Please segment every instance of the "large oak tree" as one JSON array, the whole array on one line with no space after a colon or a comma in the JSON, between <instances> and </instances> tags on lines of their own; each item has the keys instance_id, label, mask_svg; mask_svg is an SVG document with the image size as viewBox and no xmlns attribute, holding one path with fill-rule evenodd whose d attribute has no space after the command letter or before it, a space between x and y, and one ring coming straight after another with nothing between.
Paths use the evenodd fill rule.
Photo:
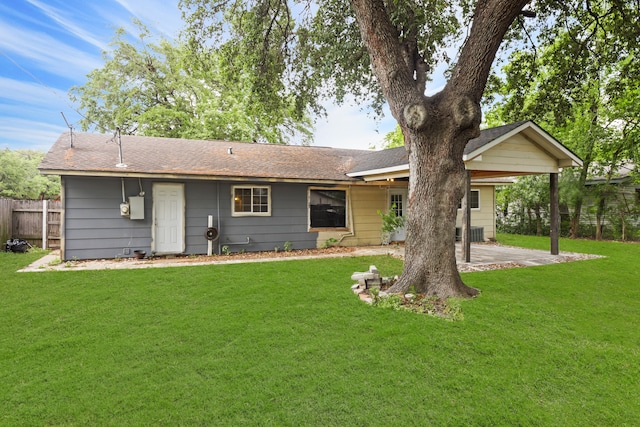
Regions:
<instances>
[{"instance_id":1,"label":"large oak tree","mask_svg":"<svg viewBox=\"0 0 640 427\"><path fill-rule=\"evenodd\" d=\"M322 95L330 96L340 101L348 92L360 99L368 97L378 109L386 100L405 137L410 169L406 251L404 272L392 291L405 290L412 286L419 291L444 297L476 295L478 291L463 284L456 267L454 236L456 211L464 192L466 175L462 157L466 142L479 135L481 117L480 101L498 48L528 0L462 0L455 2L440 0L353 0L349 1L333 0L305 3L282 0L181 0L181 6L189 26L188 33L191 47L204 52L215 49L224 55L229 68L245 74L250 69L252 92L263 101L292 96L299 107L320 110ZM468 33L443 89L429 97L425 95L431 69L448 54L446 48L458 38L467 27Z\"/></svg>"}]
</instances>

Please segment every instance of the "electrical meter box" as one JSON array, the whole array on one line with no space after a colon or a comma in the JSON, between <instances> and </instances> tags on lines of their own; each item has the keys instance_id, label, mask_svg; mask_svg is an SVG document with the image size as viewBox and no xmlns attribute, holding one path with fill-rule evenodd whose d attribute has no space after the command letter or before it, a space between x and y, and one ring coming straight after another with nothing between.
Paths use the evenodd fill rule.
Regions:
<instances>
[{"instance_id":1,"label":"electrical meter box","mask_svg":"<svg viewBox=\"0 0 640 427\"><path fill-rule=\"evenodd\" d=\"M129 203L121 203L120 206L120 212L121 216L125 217L129 217L130 211L130 207Z\"/></svg>"},{"instance_id":2,"label":"electrical meter box","mask_svg":"<svg viewBox=\"0 0 640 427\"><path fill-rule=\"evenodd\" d=\"M144 220L144 197L137 196L133 196L128 198L130 209L129 218L132 220Z\"/></svg>"}]
</instances>

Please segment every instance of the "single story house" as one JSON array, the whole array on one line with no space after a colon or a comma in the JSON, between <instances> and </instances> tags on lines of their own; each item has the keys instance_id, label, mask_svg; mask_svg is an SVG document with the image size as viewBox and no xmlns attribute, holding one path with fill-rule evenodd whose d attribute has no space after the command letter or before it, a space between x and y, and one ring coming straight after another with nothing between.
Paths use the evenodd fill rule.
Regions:
<instances>
[{"instance_id":1,"label":"single story house","mask_svg":"<svg viewBox=\"0 0 640 427\"><path fill-rule=\"evenodd\" d=\"M640 185L635 175L636 165L632 163L624 163L618 167L614 173L607 177L609 171L605 169L602 175L592 177L586 180L585 185L588 190L582 206L582 213L580 219L581 225L587 226L595 233L599 226L601 232L605 234L606 238L629 238L629 231L633 232L633 228L640 227Z\"/></svg>"},{"instance_id":2,"label":"single story house","mask_svg":"<svg viewBox=\"0 0 640 427\"><path fill-rule=\"evenodd\" d=\"M139 136L118 136L83 133L63 133L51 148L40 165L40 172L62 176L61 255L62 260L131 257L136 249L150 254L201 254L225 251L269 251L286 246L296 249L321 247L327 242L348 246L380 245L382 221L377 211L387 211L393 204L400 216L406 209L409 170L406 150L402 147L378 151L319 147L176 139ZM523 174L556 173L562 168L582 164L578 157L530 120L485 130L467 145L463 159L471 177L471 225L482 228L484 240L495 236L495 186L500 178ZM394 238L403 240L401 230Z\"/></svg>"}]
</instances>

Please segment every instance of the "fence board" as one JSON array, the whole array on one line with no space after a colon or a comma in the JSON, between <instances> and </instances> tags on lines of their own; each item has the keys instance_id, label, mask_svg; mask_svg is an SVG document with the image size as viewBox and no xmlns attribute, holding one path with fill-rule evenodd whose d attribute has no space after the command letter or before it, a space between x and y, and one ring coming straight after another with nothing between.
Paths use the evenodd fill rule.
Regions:
<instances>
[{"instance_id":1,"label":"fence board","mask_svg":"<svg viewBox=\"0 0 640 427\"><path fill-rule=\"evenodd\" d=\"M0 199L0 244L4 244L7 240L11 238L12 228L12 200L8 199ZM0 246L0 248L4 246Z\"/></svg>"},{"instance_id":2,"label":"fence board","mask_svg":"<svg viewBox=\"0 0 640 427\"><path fill-rule=\"evenodd\" d=\"M27 240L32 246L42 246L43 220L43 201L0 199L0 235L2 238L1 243L11 238L17 238ZM58 248L60 245L60 226L62 206L60 201L48 201L47 216L47 246L50 248Z\"/></svg>"}]
</instances>

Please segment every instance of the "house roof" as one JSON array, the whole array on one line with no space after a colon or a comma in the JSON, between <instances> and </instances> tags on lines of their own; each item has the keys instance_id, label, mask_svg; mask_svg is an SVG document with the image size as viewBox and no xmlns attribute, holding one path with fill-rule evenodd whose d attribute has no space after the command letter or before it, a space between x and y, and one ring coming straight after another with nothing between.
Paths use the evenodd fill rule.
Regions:
<instances>
[{"instance_id":1,"label":"house roof","mask_svg":"<svg viewBox=\"0 0 640 427\"><path fill-rule=\"evenodd\" d=\"M473 170L475 166L468 163L472 160L481 159L482 154L517 134L522 135L551 157L557 159L559 167L566 167L583 165L581 159L570 150L552 137L548 133L531 121L522 121L510 124L481 130L480 136L469 141L465 147L463 157L468 170ZM349 173L351 177L365 177L365 179L378 179L383 176L391 178L396 177L407 176L409 167L408 154L403 146L391 149L373 152L360 156ZM482 176L509 176L518 171L511 170L499 170L490 172L482 172Z\"/></svg>"},{"instance_id":2,"label":"house roof","mask_svg":"<svg viewBox=\"0 0 640 427\"><path fill-rule=\"evenodd\" d=\"M586 180L585 185L589 186L596 185L607 184L626 185L635 183L636 179L633 175L636 169L636 165L630 162L626 162L616 168L615 172L611 177L607 178L607 175L610 170L610 167L603 167L600 164L596 163L592 165L592 169L599 169L601 173Z\"/></svg>"},{"instance_id":3,"label":"house roof","mask_svg":"<svg viewBox=\"0 0 640 427\"><path fill-rule=\"evenodd\" d=\"M127 176L158 175L166 177L177 177L245 179L253 178L258 179L320 181L357 181L345 175L353 166L354 158L370 151L319 147L295 146L204 140L195 140L121 135L122 161L127 167L115 166L120 162L118 145L113 135L78 133L73 135L73 147L71 147L69 133L64 133L58 139L39 166L43 173L66 175L108 175Z\"/></svg>"},{"instance_id":4,"label":"house roof","mask_svg":"<svg viewBox=\"0 0 640 427\"><path fill-rule=\"evenodd\" d=\"M318 147L248 143L211 140L197 140L123 135L121 139L122 157L120 161L117 139L111 135L83 133L73 134L73 147L68 132L59 137L40 165L40 170L46 174L93 176L159 176L167 178L187 177L204 179L255 180L287 180L324 183L355 182L408 176L408 156L405 146L378 151ZM465 148L463 158L465 162L481 160L482 154L516 134L520 134L558 161L560 167L580 165L582 160L531 121L525 121L489 129L482 130L480 136L470 141ZM484 173L482 178L512 175L514 171L505 169L501 176L499 172Z\"/></svg>"},{"instance_id":5,"label":"house roof","mask_svg":"<svg viewBox=\"0 0 640 427\"><path fill-rule=\"evenodd\" d=\"M409 163L408 154L404 146L380 151L370 152L358 158L354 167L350 170L350 175L355 176L359 173L364 172L381 171L387 171L391 172L395 169L406 169ZM469 141L466 146L464 152L464 156L472 152L479 149L522 125L525 121L502 126L481 130L480 136Z\"/></svg>"}]
</instances>

